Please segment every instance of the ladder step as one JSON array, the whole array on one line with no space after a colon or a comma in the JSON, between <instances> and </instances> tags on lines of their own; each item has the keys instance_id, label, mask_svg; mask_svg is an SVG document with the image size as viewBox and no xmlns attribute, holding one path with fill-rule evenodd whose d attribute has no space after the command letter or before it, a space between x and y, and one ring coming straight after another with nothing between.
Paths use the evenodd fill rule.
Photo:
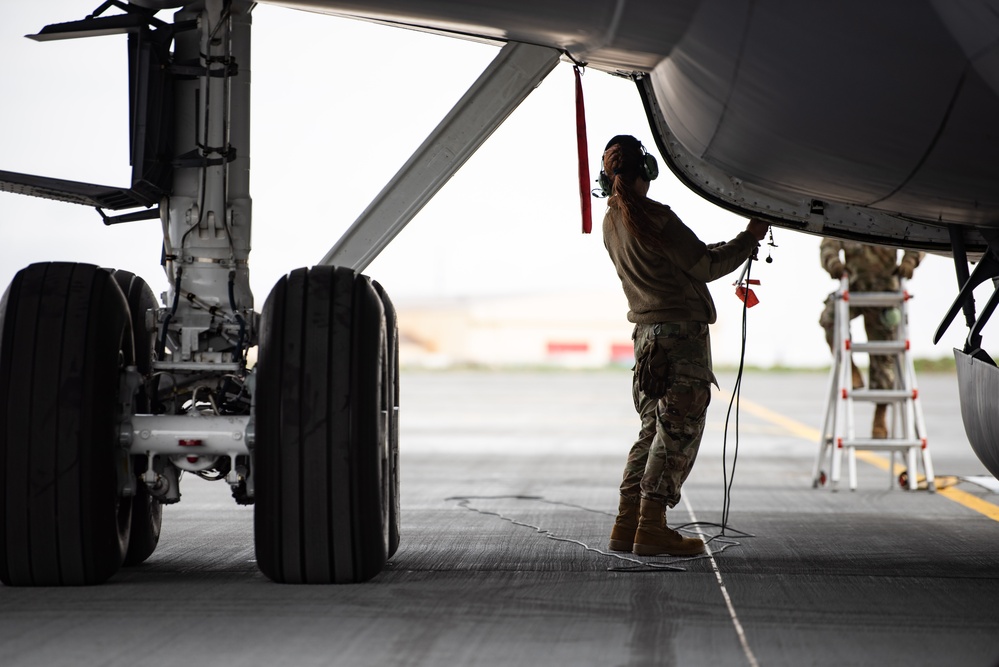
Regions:
<instances>
[{"instance_id":1,"label":"ladder step","mask_svg":"<svg viewBox=\"0 0 999 667\"><path fill-rule=\"evenodd\" d=\"M860 293L848 292L847 296L847 300L852 307L879 307L898 306L908 299L908 295L904 292L866 292Z\"/></svg>"},{"instance_id":2,"label":"ladder step","mask_svg":"<svg viewBox=\"0 0 999 667\"><path fill-rule=\"evenodd\" d=\"M850 341L850 352L865 352L873 354L898 354L906 351L909 347L907 341L878 341L856 342Z\"/></svg>"},{"instance_id":3,"label":"ladder step","mask_svg":"<svg viewBox=\"0 0 999 667\"><path fill-rule=\"evenodd\" d=\"M907 400L916 398L913 390L903 389L892 390L878 389L849 389L845 391L845 397L849 398L856 401L865 401L882 403L901 402Z\"/></svg>"},{"instance_id":4,"label":"ladder step","mask_svg":"<svg viewBox=\"0 0 999 667\"><path fill-rule=\"evenodd\" d=\"M924 442L920 439L901 439L903 438L889 439L856 438L851 440L844 439L842 444L843 448L853 447L858 450L890 450L901 451L913 448L922 448Z\"/></svg>"}]
</instances>

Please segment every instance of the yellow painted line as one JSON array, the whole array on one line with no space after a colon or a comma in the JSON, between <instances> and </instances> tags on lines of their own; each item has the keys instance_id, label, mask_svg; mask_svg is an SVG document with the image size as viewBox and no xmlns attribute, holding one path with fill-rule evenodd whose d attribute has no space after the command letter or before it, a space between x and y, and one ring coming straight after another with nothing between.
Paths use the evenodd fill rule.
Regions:
<instances>
[{"instance_id":1,"label":"yellow painted line","mask_svg":"<svg viewBox=\"0 0 999 667\"><path fill-rule=\"evenodd\" d=\"M740 398L740 409L769 422L780 426L794 435L818 444L821 436L820 431L744 398ZM956 488L949 487L937 490L937 494L996 521L999 521L999 507L979 497ZM866 450L859 450L855 452L858 459L886 471L889 469L890 461L886 458ZM897 475L905 469L902 465L896 463L893 474Z\"/></svg>"},{"instance_id":2,"label":"yellow painted line","mask_svg":"<svg viewBox=\"0 0 999 667\"><path fill-rule=\"evenodd\" d=\"M980 513L995 521L999 521L999 507L974 495L953 487L938 490L937 494L945 497L968 508Z\"/></svg>"},{"instance_id":3,"label":"yellow painted line","mask_svg":"<svg viewBox=\"0 0 999 667\"><path fill-rule=\"evenodd\" d=\"M817 429L808 426L771 410L761 405L755 403L744 398L740 398L740 408L754 415L779 426L780 426L793 434L804 439L812 440L818 443L821 435Z\"/></svg>"}]
</instances>

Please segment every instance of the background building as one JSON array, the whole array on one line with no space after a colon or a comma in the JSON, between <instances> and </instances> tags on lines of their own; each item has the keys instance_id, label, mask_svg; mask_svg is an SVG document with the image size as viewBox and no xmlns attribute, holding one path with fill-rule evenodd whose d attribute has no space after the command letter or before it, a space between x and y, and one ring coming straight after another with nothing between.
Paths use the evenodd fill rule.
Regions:
<instances>
[{"instance_id":1,"label":"background building","mask_svg":"<svg viewBox=\"0 0 999 667\"><path fill-rule=\"evenodd\" d=\"M616 365L631 367L634 359L631 337L632 325L626 320L627 306L622 293L605 291L533 295L461 297L401 301L396 303L399 319L401 364L412 367L483 366L553 366L583 368Z\"/></svg>"}]
</instances>

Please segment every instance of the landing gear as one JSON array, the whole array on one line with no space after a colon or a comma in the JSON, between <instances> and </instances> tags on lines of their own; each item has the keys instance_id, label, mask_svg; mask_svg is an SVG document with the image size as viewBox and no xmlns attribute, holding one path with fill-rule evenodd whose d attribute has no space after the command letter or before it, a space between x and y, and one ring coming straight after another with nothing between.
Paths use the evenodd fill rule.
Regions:
<instances>
[{"instance_id":1,"label":"landing gear","mask_svg":"<svg viewBox=\"0 0 999 667\"><path fill-rule=\"evenodd\" d=\"M266 576L280 583L354 583L370 579L383 569L390 550L394 482L389 448L390 418L395 389L395 356L390 357L385 307L373 282L347 268L316 267L296 270L278 281L263 310L256 383L255 475L256 479L255 537L258 566Z\"/></svg>"},{"instance_id":2,"label":"landing gear","mask_svg":"<svg viewBox=\"0 0 999 667\"><path fill-rule=\"evenodd\" d=\"M145 281L131 272L119 270L113 273L113 277L125 296L131 316L131 322L135 343L135 365L143 378L149 378L151 374L156 335L155 330L147 326L147 312L154 310L158 306L153 292ZM150 494L146 485L140 482L136 485L136 491L131 500L131 519L129 544L123 565L128 566L138 565L151 556L158 544L162 519L162 503ZM134 412L144 414L151 412L151 401L147 388L142 386L133 399ZM133 457L133 470L137 473L142 472L147 464L147 458Z\"/></svg>"},{"instance_id":3,"label":"landing gear","mask_svg":"<svg viewBox=\"0 0 999 667\"><path fill-rule=\"evenodd\" d=\"M8 585L37 586L98 584L110 578L122 564L129 542L132 502L119 494L122 480L127 479L128 458L117 439L123 401L122 372L135 361L129 306L110 271L88 264L44 263L29 266L16 275L0 305L0 487L0 581Z\"/></svg>"},{"instance_id":4,"label":"landing gear","mask_svg":"<svg viewBox=\"0 0 999 667\"><path fill-rule=\"evenodd\" d=\"M95 206L107 224L159 218L163 225L162 264L170 284L161 309L146 284L133 274L68 263L36 264L20 272L0 302L0 582L16 585L96 584L111 577L121 565L145 562L158 545L163 505L180 500L178 481L182 469L208 480L226 480L238 504L254 504L257 556L261 570L274 581L312 583L362 582L378 574L399 545L398 412L398 339L394 307L377 284L350 269L325 266L291 272L273 290L262 320L254 310L249 275L252 204L250 196L250 36L252 1L179 3L170 28L146 9L107 2L89 18L42 31L63 37L105 32L94 27L128 23L132 100L133 188L121 189L13 174L29 193ZM464 113L473 115L502 97L503 109L518 101L558 62L556 51L511 45L497 63L505 74L485 77L491 93ZM413 185L429 176L437 188L464 160L456 160L430 174L415 169ZM470 148L487 136L467 123L451 132ZM388 242L409 217L376 236ZM515 74L517 93L510 99L505 72ZM258 347L257 367L248 367L248 352ZM110 216L103 212L142 207L150 209ZM97 17L114 4L126 14ZM361 268L357 257L343 264Z\"/></svg>"}]
</instances>

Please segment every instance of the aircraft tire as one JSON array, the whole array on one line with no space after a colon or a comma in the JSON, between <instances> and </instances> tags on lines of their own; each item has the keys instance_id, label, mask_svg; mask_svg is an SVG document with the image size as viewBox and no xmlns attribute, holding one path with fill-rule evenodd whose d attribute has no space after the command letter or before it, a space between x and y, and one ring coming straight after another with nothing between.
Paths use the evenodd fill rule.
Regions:
<instances>
[{"instance_id":1,"label":"aircraft tire","mask_svg":"<svg viewBox=\"0 0 999 667\"><path fill-rule=\"evenodd\" d=\"M129 541L131 503L118 494L118 433L121 369L135 361L128 305L110 272L90 264L38 263L17 273L0 304L0 488L0 582L15 586L55 586L99 584L111 577L121 567Z\"/></svg>"},{"instance_id":2,"label":"aircraft tire","mask_svg":"<svg viewBox=\"0 0 999 667\"><path fill-rule=\"evenodd\" d=\"M162 520L163 507L161 502L150 494L144 482L138 480L135 494L131 499L132 511L129 546L122 566L134 566L145 562L154 552L159 542Z\"/></svg>"},{"instance_id":3,"label":"aircraft tire","mask_svg":"<svg viewBox=\"0 0 999 667\"><path fill-rule=\"evenodd\" d=\"M380 284L374 282L375 289L382 301L385 317L388 352L383 385L386 390L388 454L387 459L387 470L383 475L383 481L386 486L385 495L388 499L388 507L387 519L389 531L387 558L394 556L400 543L401 504L400 499L399 446L399 408L400 404L399 377L399 347L397 313L389 297Z\"/></svg>"},{"instance_id":4,"label":"aircraft tire","mask_svg":"<svg viewBox=\"0 0 999 667\"><path fill-rule=\"evenodd\" d=\"M118 270L112 274L125 296L129 307L131 323L135 341L135 364L142 377L148 378L152 370L156 332L146 327L146 312L157 307L156 299L150 287L142 278L128 271ZM123 566L139 565L152 555L158 544L161 528L163 507L159 500L150 495L145 484L140 479L136 487L136 493L132 498L132 509L129 544ZM146 391L146 386L141 386L133 400L135 414L147 414L151 412L151 401ZM147 460L142 456L133 458L133 469L138 473L145 470Z\"/></svg>"},{"instance_id":5,"label":"aircraft tire","mask_svg":"<svg viewBox=\"0 0 999 667\"><path fill-rule=\"evenodd\" d=\"M388 454L383 384L387 353L385 317L381 300L369 279L345 268L318 267L296 270L279 280L268 298L263 311L257 366L254 457L255 501L255 541L258 566L267 577L279 583L355 583L369 580L383 569L387 558L388 532L383 476Z\"/></svg>"}]
</instances>

